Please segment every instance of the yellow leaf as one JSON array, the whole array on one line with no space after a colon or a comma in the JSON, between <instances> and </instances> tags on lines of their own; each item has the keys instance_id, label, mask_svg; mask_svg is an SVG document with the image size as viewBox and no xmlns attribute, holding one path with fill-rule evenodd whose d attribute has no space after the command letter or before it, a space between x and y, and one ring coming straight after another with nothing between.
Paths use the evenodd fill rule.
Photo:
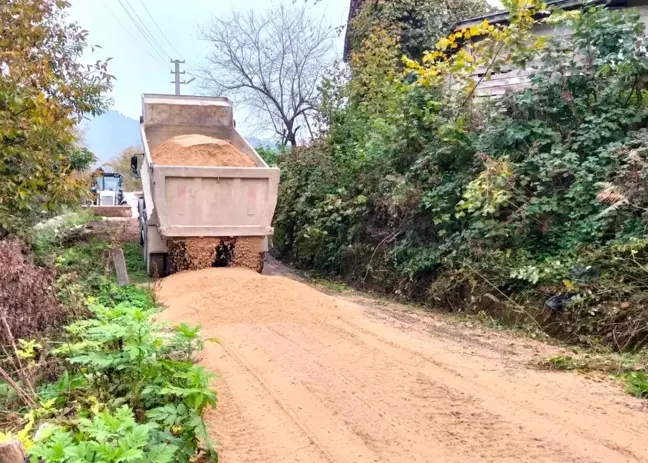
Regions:
<instances>
[{"instance_id":1,"label":"yellow leaf","mask_svg":"<svg viewBox=\"0 0 648 463\"><path fill-rule=\"evenodd\" d=\"M568 291L572 291L575 289L575 285L569 280L566 279L562 281L564 285Z\"/></svg>"},{"instance_id":2,"label":"yellow leaf","mask_svg":"<svg viewBox=\"0 0 648 463\"><path fill-rule=\"evenodd\" d=\"M56 398L45 401L41 401L40 404L44 411L48 412L52 410L56 401Z\"/></svg>"},{"instance_id":3,"label":"yellow leaf","mask_svg":"<svg viewBox=\"0 0 648 463\"><path fill-rule=\"evenodd\" d=\"M437 48L443 50L445 50L451 43L451 41L447 38L444 37L440 39L436 45Z\"/></svg>"}]
</instances>

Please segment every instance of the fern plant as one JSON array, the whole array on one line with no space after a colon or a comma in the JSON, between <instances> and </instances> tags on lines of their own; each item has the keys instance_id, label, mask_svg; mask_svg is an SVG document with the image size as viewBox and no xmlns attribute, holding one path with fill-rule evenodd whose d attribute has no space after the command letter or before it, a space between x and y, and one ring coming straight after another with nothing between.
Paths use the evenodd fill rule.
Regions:
<instances>
[{"instance_id":1,"label":"fern plant","mask_svg":"<svg viewBox=\"0 0 648 463\"><path fill-rule=\"evenodd\" d=\"M160 459L149 459L147 452L159 452L161 444L166 444L165 452L171 452L173 461L188 462L202 446L209 457L216 460L217 454L202 417L205 408L216 406L216 394L208 387L213 375L192 362L193 353L203 348L198 328L185 325L173 328L152 321L156 311L148 305L129 302L119 302L116 306L92 305L89 309L95 314L94 318L78 321L67 328L70 338L69 342L54 350L70 364L72 371L64 375L59 382L49 387L42 395L60 406L71 404L76 407L78 417L94 413L92 421L80 417L75 425L82 434L81 439L69 428L52 428L32 455L45 461L84 461L85 455L97 455L99 459L86 461L130 461L131 455L134 461L168 461ZM125 456L105 444L105 436L97 431L102 429L125 436L134 433L141 438L127 445L132 452ZM135 424L126 428L117 427L114 417L127 417L132 415ZM116 410L112 416L109 412L98 413L96 404L104 404L108 410ZM61 443L79 453L70 456L70 450L62 451ZM93 413L86 410L94 402Z\"/></svg>"},{"instance_id":2,"label":"fern plant","mask_svg":"<svg viewBox=\"0 0 648 463\"><path fill-rule=\"evenodd\" d=\"M190 360L193 356L194 352L202 350L203 344L199 334L199 326L193 327L185 323L182 323L176 327L177 333L175 337L175 344L186 356L185 360Z\"/></svg>"},{"instance_id":3,"label":"fern plant","mask_svg":"<svg viewBox=\"0 0 648 463\"><path fill-rule=\"evenodd\" d=\"M176 461L176 455L179 449L176 445L166 442L159 442L155 438L156 423L137 424L132 410L126 406L122 406L113 413L106 411L96 414L92 419L84 418L79 419L76 429L68 429L55 425L44 425L41 429L34 445L30 450L30 462L37 463L42 461L56 463L70 463L99 462L108 463L119 462L142 463L150 462L163 463Z\"/></svg>"}]
</instances>

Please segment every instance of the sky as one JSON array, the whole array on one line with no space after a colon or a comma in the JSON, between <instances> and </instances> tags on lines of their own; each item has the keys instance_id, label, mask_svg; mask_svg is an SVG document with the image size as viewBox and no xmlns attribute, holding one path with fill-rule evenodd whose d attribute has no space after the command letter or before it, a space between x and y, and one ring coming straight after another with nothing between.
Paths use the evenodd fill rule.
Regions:
<instances>
[{"instance_id":1,"label":"sky","mask_svg":"<svg viewBox=\"0 0 648 463\"><path fill-rule=\"evenodd\" d=\"M117 78L111 97L114 101L113 109L131 118L139 119L141 111L141 93L174 93L170 59L182 59L187 62L181 68L188 71L197 69L210 51L210 44L199 38L199 27L206 24L211 16L227 15L232 9L240 12L251 10L260 11L281 0L72 0L71 19L77 22L89 32L88 40L90 45L97 45L102 48L89 49L83 59L90 62L111 57L109 72ZM311 7L314 17L323 17L326 22L335 27L345 24L348 14L349 0L321 0ZM157 49L145 40L126 11L135 19L140 18L160 46L159 56L152 50ZM245 126L245 114L237 114L236 100L234 106L237 126L245 136L255 135L251 129ZM181 94L199 93L195 83L182 85ZM343 36L336 43L338 55L342 52ZM311 5L314 0L285 0L285 3L308 1ZM129 9L129 5L136 12L137 17Z\"/></svg>"}]
</instances>

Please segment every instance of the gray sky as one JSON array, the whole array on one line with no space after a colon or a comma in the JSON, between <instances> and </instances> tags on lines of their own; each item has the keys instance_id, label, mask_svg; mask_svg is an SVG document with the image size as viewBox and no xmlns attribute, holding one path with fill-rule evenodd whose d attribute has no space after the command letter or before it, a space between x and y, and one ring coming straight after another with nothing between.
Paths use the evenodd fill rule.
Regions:
<instances>
[{"instance_id":1,"label":"gray sky","mask_svg":"<svg viewBox=\"0 0 648 463\"><path fill-rule=\"evenodd\" d=\"M114 109L129 117L139 119L142 93L173 93L174 89L170 72L172 65L166 55L186 60L184 69L189 70L197 68L211 49L209 44L199 39L198 26L205 24L212 15L227 14L232 8L238 11L263 10L277 0L72 0L71 17L89 31L89 43L103 47L87 53L85 59L90 61L113 57L108 69L117 79L113 93ZM323 16L333 27L346 23L349 0L322 0L312 8L316 17ZM121 5L128 11L129 5L133 8L164 51L159 51L163 58L156 55L152 46L147 43ZM255 135L245 128L244 114L239 113L237 119L239 128L245 135ZM190 94L197 91L197 87L192 84L182 88L183 94ZM337 41L337 53L341 54L343 38ZM144 6L155 21L151 19Z\"/></svg>"}]
</instances>

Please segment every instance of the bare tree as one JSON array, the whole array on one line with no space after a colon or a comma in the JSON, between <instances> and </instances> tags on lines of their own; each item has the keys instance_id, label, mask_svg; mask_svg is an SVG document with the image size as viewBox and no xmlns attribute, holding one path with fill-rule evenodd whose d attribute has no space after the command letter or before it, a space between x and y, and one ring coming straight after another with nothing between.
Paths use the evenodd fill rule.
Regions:
<instances>
[{"instance_id":1,"label":"bare tree","mask_svg":"<svg viewBox=\"0 0 648 463\"><path fill-rule=\"evenodd\" d=\"M201 84L204 90L212 94L230 96L250 109L261 123L271 127L281 140L281 144L296 146L299 139L313 138L315 129L313 123L317 105L319 83L323 73L333 62L334 31L320 20L313 19L309 13L309 4L290 6L276 5L264 12L231 13L229 17L224 18L214 17L206 28L201 31L204 39L212 43L213 50L207 59L206 65L200 70Z\"/></svg>"}]
</instances>

